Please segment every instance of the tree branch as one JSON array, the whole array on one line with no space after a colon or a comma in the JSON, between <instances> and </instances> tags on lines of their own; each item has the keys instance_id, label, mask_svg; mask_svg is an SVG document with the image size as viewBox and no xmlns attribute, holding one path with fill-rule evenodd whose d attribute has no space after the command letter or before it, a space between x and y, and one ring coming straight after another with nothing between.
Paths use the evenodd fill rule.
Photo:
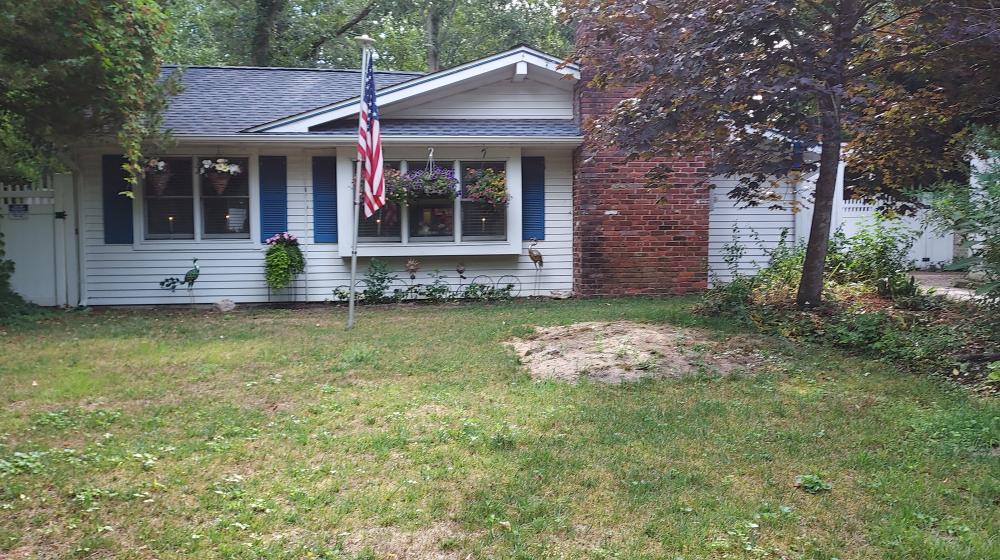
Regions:
<instances>
[{"instance_id":1,"label":"tree branch","mask_svg":"<svg viewBox=\"0 0 1000 560\"><path fill-rule=\"evenodd\" d=\"M832 24L836 21L833 13L832 13L823 6L819 4L813 0L805 0L805 3L808 5L824 19L828 22Z\"/></svg>"},{"instance_id":2,"label":"tree branch","mask_svg":"<svg viewBox=\"0 0 1000 560\"><path fill-rule=\"evenodd\" d=\"M994 34L1000 33L998 30L990 30L979 35L951 43L925 53L909 53L892 57L886 59L873 61L867 64L861 65L846 74L850 78L857 77L872 71L901 62L912 60L926 59L943 51L959 45L979 40Z\"/></svg>"},{"instance_id":3,"label":"tree branch","mask_svg":"<svg viewBox=\"0 0 1000 560\"><path fill-rule=\"evenodd\" d=\"M370 1L349 20L334 31L333 35L325 35L319 37L311 43L308 52L310 59L315 59L318 54L319 49L327 42L332 39L338 38L349 31L368 16L374 8L378 0L368 0Z\"/></svg>"},{"instance_id":4,"label":"tree branch","mask_svg":"<svg viewBox=\"0 0 1000 560\"><path fill-rule=\"evenodd\" d=\"M370 0L368 4L363 7L358 13L335 31L334 37L338 37L341 36L359 23L370 14L378 0Z\"/></svg>"}]
</instances>

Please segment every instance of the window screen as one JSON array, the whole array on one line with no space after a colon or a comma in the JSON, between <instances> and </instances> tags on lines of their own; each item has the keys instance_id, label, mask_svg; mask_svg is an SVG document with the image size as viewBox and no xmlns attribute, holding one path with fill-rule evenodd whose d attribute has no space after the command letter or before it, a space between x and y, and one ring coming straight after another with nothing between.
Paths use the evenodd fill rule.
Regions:
<instances>
[{"instance_id":1,"label":"window screen","mask_svg":"<svg viewBox=\"0 0 1000 560\"><path fill-rule=\"evenodd\" d=\"M145 238L150 239L194 239L194 201L192 160L188 158L162 158L166 165L166 173L160 175L148 174L144 179L143 191L145 214Z\"/></svg>"},{"instance_id":2,"label":"window screen","mask_svg":"<svg viewBox=\"0 0 1000 560\"><path fill-rule=\"evenodd\" d=\"M358 230L358 238L360 242L401 241L401 230L402 214L400 206L390 201L369 218L365 218L363 203L359 205ZM386 161L383 165L384 169L400 170L400 161Z\"/></svg>"},{"instance_id":3,"label":"window screen","mask_svg":"<svg viewBox=\"0 0 1000 560\"><path fill-rule=\"evenodd\" d=\"M505 172L506 168L505 162L499 161L488 162L465 161L461 163L462 173L463 197L461 208L462 240L505 240L507 229L506 205L495 207L491 204L464 199L464 186L470 182L470 178L480 169L487 168L501 172Z\"/></svg>"},{"instance_id":4,"label":"window screen","mask_svg":"<svg viewBox=\"0 0 1000 560\"><path fill-rule=\"evenodd\" d=\"M230 162L240 166L241 172L236 175L231 175L224 186L212 182L206 175L198 175L201 179L201 190L203 237L217 238L221 237L238 238L249 238L250 230L248 163L247 158L227 158ZM214 159L207 157L200 159Z\"/></svg>"}]
</instances>

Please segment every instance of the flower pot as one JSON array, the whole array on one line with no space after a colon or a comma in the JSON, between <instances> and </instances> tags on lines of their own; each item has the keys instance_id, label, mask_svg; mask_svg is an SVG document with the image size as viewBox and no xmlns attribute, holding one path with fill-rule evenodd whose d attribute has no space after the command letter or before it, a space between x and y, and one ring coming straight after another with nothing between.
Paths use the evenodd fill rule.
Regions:
<instances>
[{"instance_id":1,"label":"flower pot","mask_svg":"<svg viewBox=\"0 0 1000 560\"><path fill-rule=\"evenodd\" d=\"M207 173L205 176L209 184L210 184L217 195L221 195L225 192L231 177L231 175L227 173Z\"/></svg>"},{"instance_id":2,"label":"flower pot","mask_svg":"<svg viewBox=\"0 0 1000 560\"><path fill-rule=\"evenodd\" d=\"M147 184L153 193L157 196L162 195L166 190L168 186L170 177L170 173L159 173L157 174L151 174L147 176Z\"/></svg>"}]
</instances>

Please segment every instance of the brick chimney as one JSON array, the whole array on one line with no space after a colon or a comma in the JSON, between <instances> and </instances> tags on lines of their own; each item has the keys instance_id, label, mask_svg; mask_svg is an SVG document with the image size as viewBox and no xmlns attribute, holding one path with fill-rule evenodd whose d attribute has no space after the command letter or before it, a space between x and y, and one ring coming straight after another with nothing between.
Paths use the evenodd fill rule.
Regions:
<instances>
[{"instance_id":1,"label":"brick chimney","mask_svg":"<svg viewBox=\"0 0 1000 560\"><path fill-rule=\"evenodd\" d=\"M575 154L573 199L574 213L574 292L586 296L648 295L673 295L704 291L707 286L709 191L706 186L693 186L705 175L704 162L696 160L659 159L627 162L621 152L599 145L588 137ZM633 89L598 90L588 86L594 72L583 66L575 94L576 114L585 129L589 121L607 114L622 100L629 97ZM646 174L661 162L668 162L673 170L665 186L649 185ZM578 29L577 41L594 39Z\"/></svg>"}]
</instances>

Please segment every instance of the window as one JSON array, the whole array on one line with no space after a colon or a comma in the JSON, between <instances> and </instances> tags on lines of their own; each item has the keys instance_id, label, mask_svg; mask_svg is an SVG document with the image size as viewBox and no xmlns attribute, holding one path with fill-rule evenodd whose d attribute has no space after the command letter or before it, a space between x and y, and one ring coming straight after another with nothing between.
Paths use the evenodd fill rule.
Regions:
<instances>
[{"instance_id":1,"label":"window","mask_svg":"<svg viewBox=\"0 0 1000 560\"><path fill-rule=\"evenodd\" d=\"M143 189L147 239L194 239L194 188L192 160L188 158L162 158L166 165L166 172L159 175L147 174Z\"/></svg>"},{"instance_id":2,"label":"window","mask_svg":"<svg viewBox=\"0 0 1000 560\"><path fill-rule=\"evenodd\" d=\"M502 241L507 239L507 206L495 208L489 204L457 197L457 199L414 199L402 207L390 202L370 218L364 218L363 208L359 208L358 243L397 243L401 244L439 242L472 241ZM506 162L500 161L449 162L441 161L438 166L467 170L489 168L499 171L506 171ZM424 162L386 161L385 169L395 169L404 172L409 169L408 163L423 168ZM463 171L459 182L465 182L470 174Z\"/></svg>"},{"instance_id":3,"label":"window","mask_svg":"<svg viewBox=\"0 0 1000 560\"><path fill-rule=\"evenodd\" d=\"M359 242L401 242L401 230L403 217L401 209L398 204L388 201L386 205L379 209L370 217L365 217L363 205L359 205L358 238ZM399 170L401 165L400 161L388 161L383 164L384 169Z\"/></svg>"},{"instance_id":4,"label":"window","mask_svg":"<svg viewBox=\"0 0 1000 560\"><path fill-rule=\"evenodd\" d=\"M455 236L454 225L454 218L455 206L453 200L443 199L417 199L409 204L409 237L416 241L454 241Z\"/></svg>"},{"instance_id":5,"label":"window","mask_svg":"<svg viewBox=\"0 0 1000 560\"><path fill-rule=\"evenodd\" d=\"M203 238L250 238L249 221L249 197L248 162L246 158L227 158L231 164L239 165L241 174L227 176L224 184L213 184L206 175L201 175L201 194L203 233ZM198 159L214 159L218 158L206 157Z\"/></svg>"},{"instance_id":6,"label":"window","mask_svg":"<svg viewBox=\"0 0 1000 560\"><path fill-rule=\"evenodd\" d=\"M228 157L229 162L240 166L241 172L223 181L211 181L199 173L199 162L204 159L218 159L218 156L196 158L190 157L173 157L161 158L166 164L166 173L160 176L150 174L145 178L143 192L145 227L144 237L148 240L228 238L249 239L250 233L249 159Z\"/></svg>"},{"instance_id":7,"label":"window","mask_svg":"<svg viewBox=\"0 0 1000 560\"><path fill-rule=\"evenodd\" d=\"M474 240L505 240L507 231L506 216L506 207L495 207L487 203L469 200L464 197L465 188L474 173L483 169L491 169L503 173L506 168L505 162L470 162L462 161L461 165L462 173L463 197L461 205L463 239Z\"/></svg>"}]
</instances>

